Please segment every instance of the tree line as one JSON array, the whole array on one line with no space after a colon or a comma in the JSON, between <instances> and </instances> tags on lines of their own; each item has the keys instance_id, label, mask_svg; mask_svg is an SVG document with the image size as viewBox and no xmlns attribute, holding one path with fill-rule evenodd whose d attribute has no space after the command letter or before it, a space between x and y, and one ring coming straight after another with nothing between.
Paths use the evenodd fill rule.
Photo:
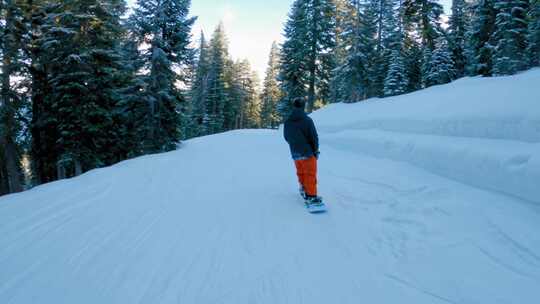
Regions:
<instances>
[{"instance_id":1,"label":"tree line","mask_svg":"<svg viewBox=\"0 0 540 304\"><path fill-rule=\"evenodd\" d=\"M232 60L224 27L219 25L209 39L202 33L195 42L191 35L195 18L189 16L190 0L139 0L129 13L124 0L0 0L0 194L20 191L27 187L78 175L89 170L141 155L174 150L180 140L242 128L275 128L289 114L291 101L297 97L306 98L308 112L332 102L356 102L375 97L393 96L448 82L464 76L486 76L509 75L540 64L540 2L536 0L454 0L449 21L443 20L443 7L435 0L294 0L283 32L284 43L272 45L267 69L262 85L247 60Z\"/></svg>"},{"instance_id":2,"label":"tree line","mask_svg":"<svg viewBox=\"0 0 540 304\"><path fill-rule=\"evenodd\" d=\"M282 46L279 77L280 87L283 95L278 104L279 113L285 118L290 108L290 101L297 97L307 97L307 112L331 102L356 102L374 97L394 96L448 82L464 76L486 76L511 75L539 64L540 26L540 0L453 0L451 16L448 21L443 19L444 11L438 0L295 0L284 30L285 40Z\"/></svg>"}]
</instances>

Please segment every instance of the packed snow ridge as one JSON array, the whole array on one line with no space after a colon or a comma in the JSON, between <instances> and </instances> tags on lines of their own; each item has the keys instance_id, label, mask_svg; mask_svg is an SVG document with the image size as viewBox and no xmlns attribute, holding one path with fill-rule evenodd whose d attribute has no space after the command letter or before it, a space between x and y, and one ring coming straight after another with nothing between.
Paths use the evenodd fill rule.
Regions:
<instances>
[{"instance_id":1,"label":"packed snow ridge","mask_svg":"<svg viewBox=\"0 0 540 304\"><path fill-rule=\"evenodd\" d=\"M321 129L327 133L325 137L328 143L341 148L364 153L369 155L407 162L436 174L479 187L502 192L540 204L540 68L516 76L493 78L465 78L447 85L433 87L416 93L380 100L376 99L363 103L349 105L343 104L331 105L313 115Z\"/></svg>"},{"instance_id":2,"label":"packed snow ridge","mask_svg":"<svg viewBox=\"0 0 540 304\"><path fill-rule=\"evenodd\" d=\"M538 184L540 177L540 69L514 76L489 79L471 78L407 95L353 104L332 105L312 114L321 136L320 191L330 209L326 214L308 215L298 194L293 165L280 132L265 130L236 131L187 141L175 152L138 158L107 168L94 170L82 176L45 185L26 192L0 198L0 303L264 303L431 303L537 303L540 274L540 196Z\"/></svg>"}]
</instances>

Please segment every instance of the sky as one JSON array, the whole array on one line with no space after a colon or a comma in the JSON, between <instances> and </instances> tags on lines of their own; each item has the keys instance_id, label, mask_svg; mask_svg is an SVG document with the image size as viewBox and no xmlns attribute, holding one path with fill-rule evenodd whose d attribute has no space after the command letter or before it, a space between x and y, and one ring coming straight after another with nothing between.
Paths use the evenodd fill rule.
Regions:
<instances>
[{"instance_id":1,"label":"sky","mask_svg":"<svg viewBox=\"0 0 540 304\"><path fill-rule=\"evenodd\" d=\"M193 41L198 43L201 30L203 30L208 40L220 21L223 21L229 42L230 55L235 59L248 59L254 69L262 80L267 65L270 49L273 41L281 42L284 25L293 0L192 0L191 15L198 17L193 29ZM452 0L440 0L448 12ZM129 5L133 4L136 0L128 0Z\"/></svg>"}]
</instances>

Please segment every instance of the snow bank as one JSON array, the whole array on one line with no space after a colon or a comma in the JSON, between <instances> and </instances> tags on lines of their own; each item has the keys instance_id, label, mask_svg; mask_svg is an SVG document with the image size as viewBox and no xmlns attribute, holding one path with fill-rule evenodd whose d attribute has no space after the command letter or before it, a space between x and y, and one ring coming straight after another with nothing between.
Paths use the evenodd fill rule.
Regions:
<instances>
[{"instance_id":1,"label":"snow bank","mask_svg":"<svg viewBox=\"0 0 540 304\"><path fill-rule=\"evenodd\" d=\"M357 131L352 130L327 135L324 140L334 148L338 147L352 151L361 151L369 155L405 161L428 170L434 173L468 184L492 190L499 191L531 201L540 202L540 189L538 185L540 178L540 144L534 144L514 141L421 135L373 130Z\"/></svg>"},{"instance_id":2,"label":"snow bank","mask_svg":"<svg viewBox=\"0 0 540 304\"><path fill-rule=\"evenodd\" d=\"M313 114L320 131L323 143L349 150L410 163L434 173L472 185L501 192L535 202L540 202L540 143L540 68L516 76L495 78L466 78L447 85L436 87L406 95L354 104L340 104L332 105Z\"/></svg>"},{"instance_id":3,"label":"snow bank","mask_svg":"<svg viewBox=\"0 0 540 304\"><path fill-rule=\"evenodd\" d=\"M331 105L313 114L321 131L333 132L345 129L375 129L391 131L452 136L516 140L530 142L540 142L540 69L536 69L515 76L494 78L465 78L446 85L433 87L410 94L382 99L374 99L355 104L339 104Z\"/></svg>"}]
</instances>

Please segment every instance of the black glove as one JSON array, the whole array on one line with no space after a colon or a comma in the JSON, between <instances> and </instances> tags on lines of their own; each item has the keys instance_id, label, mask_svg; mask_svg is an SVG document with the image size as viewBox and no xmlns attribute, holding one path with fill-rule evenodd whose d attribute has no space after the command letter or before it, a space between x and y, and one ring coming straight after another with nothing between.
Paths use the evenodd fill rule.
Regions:
<instances>
[{"instance_id":1,"label":"black glove","mask_svg":"<svg viewBox=\"0 0 540 304\"><path fill-rule=\"evenodd\" d=\"M315 154L316 159L318 160L319 158L320 152L318 151L316 151Z\"/></svg>"}]
</instances>

